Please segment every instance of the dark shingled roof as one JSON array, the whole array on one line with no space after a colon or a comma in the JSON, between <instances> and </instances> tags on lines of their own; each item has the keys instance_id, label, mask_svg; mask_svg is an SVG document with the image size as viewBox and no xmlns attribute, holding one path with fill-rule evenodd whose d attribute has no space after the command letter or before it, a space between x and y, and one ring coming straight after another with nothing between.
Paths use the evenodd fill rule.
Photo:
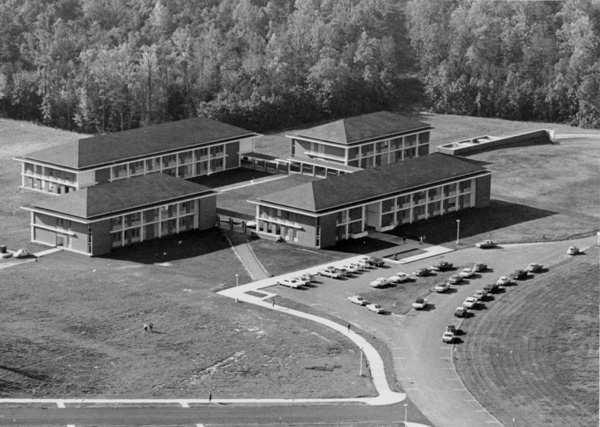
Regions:
<instances>
[{"instance_id":1,"label":"dark shingled roof","mask_svg":"<svg viewBox=\"0 0 600 427\"><path fill-rule=\"evenodd\" d=\"M333 142L346 145L388 136L398 135L418 130L430 129L431 126L417 120L401 116L390 112L383 111L340 120L312 128L295 132L294 135L300 137L305 137L323 141Z\"/></svg>"},{"instance_id":2,"label":"dark shingled roof","mask_svg":"<svg viewBox=\"0 0 600 427\"><path fill-rule=\"evenodd\" d=\"M115 133L95 136L64 144L25 155L22 159L36 160L42 162L74 169L83 169L94 166L181 149L191 146L199 146L222 141L259 136L258 134L230 125L206 118L192 118L183 120Z\"/></svg>"},{"instance_id":3,"label":"dark shingled roof","mask_svg":"<svg viewBox=\"0 0 600 427\"><path fill-rule=\"evenodd\" d=\"M214 193L216 192L204 186L159 173L141 176L88 187L57 197L51 197L32 206L26 206L27 209L50 211L84 219L90 219L113 213L129 210L140 207L161 203L167 203L172 200L190 196Z\"/></svg>"},{"instance_id":4,"label":"dark shingled roof","mask_svg":"<svg viewBox=\"0 0 600 427\"><path fill-rule=\"evenodd\" d=\"M405 190L437 182L480 173L488 171L482 167L460 158L435 153L428 156L413 158L401 162L368 169L350 174L332 177L297 186L284 191L277 192L260 198L254 202L262 202L307 211L313 213L322 213L328 210L390 194L398 193Z\"/></svg>"}]
</instances>

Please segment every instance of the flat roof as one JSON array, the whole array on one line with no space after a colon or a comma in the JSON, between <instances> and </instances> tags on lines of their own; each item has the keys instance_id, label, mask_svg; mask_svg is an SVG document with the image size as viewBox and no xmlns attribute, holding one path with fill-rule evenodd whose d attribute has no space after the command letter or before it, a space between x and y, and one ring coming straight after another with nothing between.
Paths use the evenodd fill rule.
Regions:
<instances>
[{"instance_id":1,"label":"flat roof","mask_svg":"<svg viewBox=\"0 0 600 427\"><path fill-rule=\"evenodd\" d=\"M339 170L349 172L355 172L363 170L362 168L351 166L346 165L339 163L330 162L319 159L314 159L299 157L288 157L287 160L291 163L301 163L313 165L331 169Z\"/></svg>"},{"instance_id":2,"label":"flat roof","mask_svg":"<svg viewBox=\"0 0 600 427\"><path fill-rule=\"evenodd\" d=\"M407 117L398 115L387 111L382 111L369 114L347 118L304 130L298 131L287 137L291 138L296 137L313 139L325 142L331 142L346 145L350 145L371 140L379 139L432 128L429 124Z\"/></svg>"},{"instance_id":3,"label":"flat roof","mask_svg":"<svg viewBox=\"0 0 600 427\"><path fill-rule=\"evenodd\" d=\"M179 199L214 194L218 193L206 187L161 173L151 174L88 187L56 197L51 197L32 205L23 206L22 209L62 214L84 219L91 219L156 204L165 204L171 201Z\"/></svg>"},{"instance_id":4,"label":"flat roof","mask_svg":"<svg viewBox=\"0 0 600 427\"><path fill-rule=\"evenodd\" d=\"M114 163L129 159L139 158L195 146L200 146L214 143L255 137L261 135L247 130L206 118L192 118L114 133L84 138L57 146L34 152L16 159L24 161L32 160L73 169L82 169Z\"/></svg>"},{"instance_id":5,"label":"flat roof","mask_svg":"<svg viewBox=\"0 0 600 427\"><path fill-rule=\"evenodd\" d=\"M391 164L315 181L263 196L251 201L258 204L265 203L300 210L312 213L324 213L329 210L370 200L390 194L396 194L406 190L425 186L432 183L455 179L462 177L486 174L491 173L485 169L467 160L438 153L414 158Z\"/></svg>"}]
</instances>

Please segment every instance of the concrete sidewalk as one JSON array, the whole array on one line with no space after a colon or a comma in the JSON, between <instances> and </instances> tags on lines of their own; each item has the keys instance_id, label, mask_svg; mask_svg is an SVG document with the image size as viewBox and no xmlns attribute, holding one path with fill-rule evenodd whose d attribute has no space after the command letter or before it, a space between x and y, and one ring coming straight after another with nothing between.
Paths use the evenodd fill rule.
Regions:
<instances>
[{"instance_id":1,"label":"concrete sidewalk","mask_svg":"<svg viewBox=\"0 0 600 427\"><path fill-rule=\"evenodd\" d=\"M267 278L237 287L230 288L219 292L219 294L234 299L239 302L251 303L266 309L274 310L313 321L342 333L355 343L363 353L368 363L374 385L378 393L378 397L369 398L325 399L293 399L294 402L304 402L308 403L325 402L360 402L372 405L387 405L401 402L406 398L406 394L392 391L387 382L383 360L375 348L361 336L345 326L321 317L277 305L267 301L277 294L264 289L276 285L281 278L293 275L300 275L303 271L285 275ZM332 263L309 268L305 272L315 273ZM347 262L356 261L363 256L355 256L342 261ZM248 295L249 290L262 295L260 296ZM240 251L240 255L246 258L245 252ZM269 402L264 399L259 402ZM336 264L343 262L337 260Z\"/></svg>"}]
</instances>

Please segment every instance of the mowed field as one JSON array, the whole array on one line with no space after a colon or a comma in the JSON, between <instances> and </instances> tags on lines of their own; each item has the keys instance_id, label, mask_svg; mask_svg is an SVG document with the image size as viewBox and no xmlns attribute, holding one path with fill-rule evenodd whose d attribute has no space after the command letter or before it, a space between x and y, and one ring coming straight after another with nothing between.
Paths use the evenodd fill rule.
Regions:
<instances>
[{"instance_id":1,"label":"mowed field","mask_svg":"<svg viewBox=\"0 0 600 427\"><path fill-rule=\"evenodd\" d=\"M585 254L552 267L549 271L512 287L493 304L488 304L486 316L476 316L464 324L462 328L467 337L455 352L455 365L465 385L484 407L494 415L506 426L514 425L531 427L598 426L599 328L599 295L598 280L600 276L598 247L591 247Z\"/></svg>"}]
</instances>

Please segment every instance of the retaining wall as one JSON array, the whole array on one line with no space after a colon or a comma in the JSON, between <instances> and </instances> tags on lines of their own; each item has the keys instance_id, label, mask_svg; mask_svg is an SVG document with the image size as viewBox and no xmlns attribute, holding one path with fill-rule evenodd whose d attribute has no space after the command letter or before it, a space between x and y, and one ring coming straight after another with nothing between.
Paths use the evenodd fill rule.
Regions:
<instances>
[{"instance_id":1,"label":"retaining wall","mask_svg":"<svg viewBox=\"0 0 600 427\"><path fill-rule=\"evenodd\" d=\"M483 152L507 148L535 145L550 144L555 143L553 130L535 130L537 131L528 132L507 137L494 138L493 140L476 142L477 139L460 142L445 144L437 146L437 151L444 154L466 156Z\"/></svg>"}]
</instances>

